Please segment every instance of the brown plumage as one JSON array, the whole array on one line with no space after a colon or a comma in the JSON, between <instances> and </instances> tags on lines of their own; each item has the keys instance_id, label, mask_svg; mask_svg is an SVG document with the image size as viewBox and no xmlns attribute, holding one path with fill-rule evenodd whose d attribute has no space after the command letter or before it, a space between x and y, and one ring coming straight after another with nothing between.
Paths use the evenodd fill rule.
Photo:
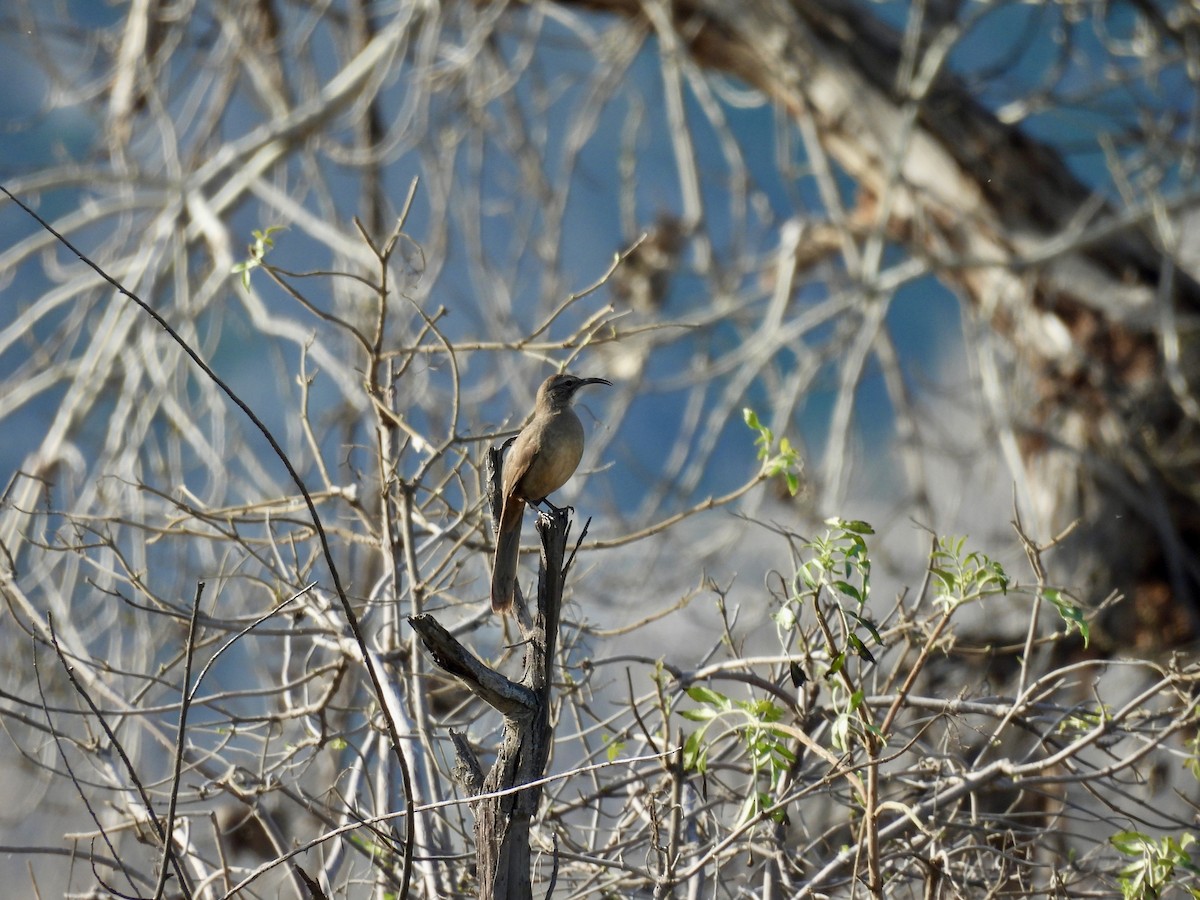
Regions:
<instances>
[{"instance_id":1,"label":"brown plumage","mask_svg":"<svg viewBox=\"0 0 1200 900\"><path fill-rule=\"evenodd\" d=\"M566 373L548 377L539 388L533 417L519 434L508 453L503 466L502 485L503 503L494 559L491 590L492 608L497 613L508 613L513 605L522 519L526 503L538 504L565 484L578 466L584 447L584 429L578 417L571 407L572 399L579 388L589 384L612 384L602 378L580 378Z\"/></svg>"}]
</instances>

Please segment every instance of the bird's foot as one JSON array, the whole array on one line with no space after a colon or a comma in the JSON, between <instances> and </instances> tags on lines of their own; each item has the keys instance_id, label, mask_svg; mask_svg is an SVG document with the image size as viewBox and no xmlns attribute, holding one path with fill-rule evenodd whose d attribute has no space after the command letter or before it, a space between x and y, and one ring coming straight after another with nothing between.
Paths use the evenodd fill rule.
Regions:
<instances>
[{"instance_id":1,"label":"bird's foot","mask_svg":"<svg viewBox=\"0 0 1200 900\"><path fill-rule=\"evenodd\" d=\"M558 507L553 504L546 498L543 498L534 505L541 507L545 507L548 512L557 515L561 515L566 512L574 513L574 508L571 506Z\"/></svg>"}]
</instances>

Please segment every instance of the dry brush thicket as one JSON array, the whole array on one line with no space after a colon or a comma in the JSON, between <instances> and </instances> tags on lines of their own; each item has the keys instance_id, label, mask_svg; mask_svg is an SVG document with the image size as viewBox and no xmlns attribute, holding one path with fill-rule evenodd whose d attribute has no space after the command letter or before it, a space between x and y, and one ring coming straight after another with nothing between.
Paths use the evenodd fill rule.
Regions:
<instances>
[{"instance_id":1,"label":"dry brush thicket","mask_svg":"<svg viewBox=\"0 0 1200 900\"><path fill-rule=\"evenodd\" d=\"M477 896L470 753L488 765L501 733L500 714L436 667L408 623L429 615L485 662L516 679L525 653L516 629L489 614L485 452L511 435L552 365L613 379L613 392L582 403L589 451L566 501L575 506L565 604L552 662L552 748L532 829L533 893L558 897L1139 896L1194 887L1196 666L1162 648L1191 635L1196 577L1191 338L1198 291L1179 248L1194 191L1195 109L1176 99L1198 70L1194 19L1148 3L1093 5L913 4L899 29L852 5L748 1L734 18L723 3L335 4L134 1L102 12L18 3L0 17L48 98L13 133L62 115L77 136L3 169L3 183L99 267L89 268L8 199L1 207L0 416L8 477L0 507L6 881L28 896ZM1002 547L937 537L898 551L882 534L992 502L987 483L1015 484L1019 514L1004 541L1026 558L1000 567ZM957 76L951 61L1016 12L1052 53L1030 85L1001 63ZM1115 127L1078 133L1108 170L1111 197L1090 193L1056 148L1028 137L1047 109L1108 115ZM937 341L966 346L927 368L909 334L915 320ZM857 493L883 494L872 524L837 519Z\"/></svg>"}]
</instances>

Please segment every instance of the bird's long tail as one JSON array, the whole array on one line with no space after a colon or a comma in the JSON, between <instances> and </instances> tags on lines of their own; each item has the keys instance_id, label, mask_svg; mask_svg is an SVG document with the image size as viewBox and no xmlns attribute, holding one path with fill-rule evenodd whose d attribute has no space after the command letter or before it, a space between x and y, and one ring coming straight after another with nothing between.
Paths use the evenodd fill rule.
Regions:
<instances>
[{"instance_id":1,"label":"bird's long tail","mask_svg":"<svg viewBox=\"0 0 1200 900\"><path fill-rule=\"evenodd\" d=\"M521 526L525 504L523 500L511 496L506 499L503 507L496 545L492 576L491 591L492 608L495 613L506 614L513 608L521 532Z\"/></svg>"}]
</instances>

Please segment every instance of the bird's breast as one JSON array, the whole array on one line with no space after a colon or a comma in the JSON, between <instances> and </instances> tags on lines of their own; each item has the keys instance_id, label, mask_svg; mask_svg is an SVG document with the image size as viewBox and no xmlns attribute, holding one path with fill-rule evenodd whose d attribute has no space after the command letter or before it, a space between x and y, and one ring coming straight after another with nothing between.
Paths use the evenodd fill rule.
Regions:
<instances>
[{"instance_id":1,"label":"bird's breast","mask_svg":"<svg viewBox=\"0 0 1200 900\"><path fill-rule=\"evenodd\" d=\"M534 503L543 499L563 486L575 471L581 459L584 446L584 433L582 425L573 411L567 410L560 414L533 421L524 433L518 438L518 444L525 443L525 448L514 447L513 458L518 457L517 449L533 451L526 471L521 475L514 494Z\"/></svg>"}]
</instances>

